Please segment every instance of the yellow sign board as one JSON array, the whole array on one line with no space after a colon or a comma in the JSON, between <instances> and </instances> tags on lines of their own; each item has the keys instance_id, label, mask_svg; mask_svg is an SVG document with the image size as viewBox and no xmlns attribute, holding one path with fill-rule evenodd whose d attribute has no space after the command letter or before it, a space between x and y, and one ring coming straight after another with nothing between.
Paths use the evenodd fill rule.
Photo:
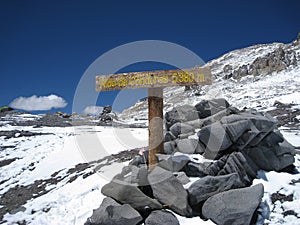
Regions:
<instances>
[{"instance_id":1,"label":"yellow sign board","mask_svg":"<svg viewBox=\"0 0 300 225\"><path fill-rule=\"evenodd\" d=\"M193 68L180 70L166 70L154 71L138 72L134 72L115 74L96 76L96 91L106 91L126 89L149 88L163 87L174 86L181 86L204 85L208 85L212 83L212 78L210 68L206 67L197 67Z\"/></svg>"}]
</instances>

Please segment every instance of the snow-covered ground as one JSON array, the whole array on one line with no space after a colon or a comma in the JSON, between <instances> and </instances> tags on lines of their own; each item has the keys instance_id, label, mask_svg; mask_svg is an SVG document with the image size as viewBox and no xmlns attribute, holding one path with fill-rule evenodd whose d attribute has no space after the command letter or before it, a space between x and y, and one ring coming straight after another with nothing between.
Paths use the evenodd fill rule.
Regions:
<instances>
[{"instance_id":1,"label":"snow-covered ground","mask_svg":"<svg viewBox=\"0 0 300 225\"><path fill-rule=\"evenodd\" d=\"M38 132L54 133L50 135L46 135L30 137L19 137L7 139L1 137L0 142L0 146L17 146L0 151L0 159L19 158L10 164L0 168L1 174L1 180L10 179L0 186L0 194L4 193L11 187L18 185L27 185L38 179L45 179L50 178L53 173L58 171L62 175L69 169L80 163L86 163L86 157L78 145L76 138L82 135L87 135L87 130L94 130L97 134L97 139L108 149L101 149L112 154L124 150L128 147L120 141L116 140L113 134L115 128L109 127L96 127L75 128L76 134L73 127L65 128L48 128L39 128ZM113 175L120 171L115 170L111 173L105 173L109 167L104 167L99 171L84 179L81 175L70 184L63 180L56 184L47 186L50 191L46 194L39 197L28 200L24 205L24 209L14 214L6 214L3 219L7 221L5 224L14 224L18 221L24 220L33 224L83 224L88 217L92 215L92 210L99 207L104 197L101 193L101 187L110 181ZM292 210L300 215L300 183L288 184L293 180L300 180L300 174L293 175L286 173L269 172L265 173L265 178L255 179L253 184L262 183L265 188L265 192L264 199L274 208L271 217L270 224L299 224L299 218L292 216L283 217L283 211ZM147 137L147 129L129 129L127 128L123 130L132 133L139 141L131 147L142 147L146 145ZM277 192L287 195L293 194L294 198L292 202L276 202L272 206L270 195ZM300 135L299 131L283 131L284 136L295 146L300 147ZM189 219L178 216L180 223L184 225L199 224L214 224L210 221L204 221L199 218L193 218ZM295 164L300 171L300 156L297 155ZM13 127L3 126L0 130L17 129L21 127ZM128 163L112 164L120 169ZM32 131L37 132L36 128L22 127ZM35 169L31 170L28 169L33 162ZM83 129L86 132L78 132ZM85 173L92 169L88 168Z\"/></svg>"},{"instance_id":2,"label":"snow-covered ground","mask_svg":"<svg viewBox=\"0 0 300 225\"><path fill-rule=\"evenodd\" d=\"M0 147L11 146L0 151L0 160L18 158L8 165L1 167L0 180L8 180L0 185L0 194L4 194L8 189L17 185L29 185L36 180L51 178L51 175L58 171L62 176L69 169L80 163L86 163L88 157L96 160L123 150L146 146L148 134L146 129L123 129L108 127L76 127L56 128L48 127L40 128L24 127L2 126L0 131L17 130L24 130L34 132L49 133L51 134L28 137L17 137L6 139L4 136L0 137ZM68 183L62 181L55 185L49 185L47 188L52 190L46 194L28 201L24 206L27 210L12 214L5 215L4 220L8 220L7 224L12 224L23 220L30 221L34 224L83 224L89 215L91 217L92 210L100 205L103 197L100 192L102 186L111 180L112 177L119 172L126 163L118 165L115 163L111 169L105 168L90 176L85 179L78 177L75 181ZM131 143L124 141L124 135L131 137ZM45 212L47 208L51 210ZM37 213L32 214L33 210Z\"/></svg>"}]
</instances>

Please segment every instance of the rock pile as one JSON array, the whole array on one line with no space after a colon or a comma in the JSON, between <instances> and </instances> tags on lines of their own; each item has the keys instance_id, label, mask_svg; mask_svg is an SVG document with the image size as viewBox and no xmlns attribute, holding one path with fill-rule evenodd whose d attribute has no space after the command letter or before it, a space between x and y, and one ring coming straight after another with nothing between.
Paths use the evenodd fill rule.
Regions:
<instances>
[{"instance_id":1,"label":"rock pile","mask_svg":"<svg viewBox=\"0 0 300 225\"><path fill-rule=\"evenodd\" d=\"M112 106L107 105L106 107L105 105L102 111L98 117L99 121L98 125L103 126L111 126L112 124L113 119L117 118L116 117L116 115L112 110Z\"/></svg>"},{"instance_id":2,"label":"rock pile","mask_svg":"<svg viewBox=\"0 0 300 225\"><path fill-rule=\"evenodd\" d=\"M269 74L273 72L278 72L283 70L291 66L293 67L297 66L297 55L296 51L280 47L262 57L259 57L250 64L240 66L235 69L230 65L225 65L223 69L224 74L227 79L232 77L235 79L240 78L244 76L251 75L256 76L261 74L264 75Z\"/></svg>"},{"instance_id":3,"label":"rock pile","mask_svg":"<svg viewBox=\"0 0 300 225\"><path fill-rule=\"evenodd\" d=\"M269 115L252 110L241 111L229 105L227 101L222 98L198 103L195 107L187 106L178 107L166 113L166 131L164 147L165 154L157 154L159 163L151 172L147 168L147 155L138 155L128 166L124 167L122 172L114 177L112 181L103 187L102 192L106 197L98 210L94 210L93 216L88 219L86 224L180 224L173 213L187 217L199 216L203 219L210 219L217 224L263 224L264 219L268 216L267 207L261 202L264 190L263 184L251 185L259 170L292 172L294 160L294 147L285 140L277 128L277 121ZM206 160L200 163L188 154L201 154ZM186 186L190 182L189 177L198 177L198 180Z\"/></svg>"}]
</instances>

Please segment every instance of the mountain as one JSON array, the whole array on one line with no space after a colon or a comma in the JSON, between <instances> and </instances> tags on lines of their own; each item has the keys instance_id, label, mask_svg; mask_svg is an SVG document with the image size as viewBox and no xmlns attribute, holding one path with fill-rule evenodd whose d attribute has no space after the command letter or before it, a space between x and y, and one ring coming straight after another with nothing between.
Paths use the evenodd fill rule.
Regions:
<instances>
[{"instance_id":1,"label":"mountain","mask_svg":"<svg viewBox=\"0 0 300 225\"><path fill-rule=\"evenodd\" d=\"M147 116L147 99L143 99L128 109L123 111L111 126L94 126L99 122L93 117L75 114L70 115L54 114L45 114L35 115L10 109L0 111L0 224L84 224L93 214L93 210L99 207L104 198L102 188L107 184L128 165L130 161L143 152L148 143ZM253 108L261 112L267 112L278 120L278 128L286 140L295 146L295 171L300 170L300 37L290 44L277 43L255 45L247 48L235 50L207 63L211 68L214 80L212 85L200 87L173 87L164 89L164 112L168 112L174 107L188 105L193 106L205 99L224 98L233 106L241 110ZM252 185L263 184L264 188L262 199L269 207L270 217L264 224L299 224L300 210L300 174L280 171L270 171L258 170ZM210 220L204 221L198 217L188 218L175 214L180 224L216 224ZM204 159L198 153L186 157L193 162ZM200 178L190 178L184 188L188 188ZM127 206L114 203L114 207L125 207L128 211ZM107 212L113 212L114 208L108 207ZM147 186L143 191L148 192Z\"/></svg>"},{"instance_id":2,"label":"mountain","mask_svg":"<svg viewBox=\"0 0 300 225\"><path fill-rule=\"evenodd\" d=\"M289 98L289 94L293 95L295 99L295 103L299 104L298 96L299 92L300 52L300 39L288 44L278 43L256 45L241 49L235 50L209 62L205 65L210 67L214 78L213 84L208 86L198 87L193 87L185 92L186 87L173 87L164 89L164 112L169 111L172 107L187 104L194 105L203 99L210 99L223 97L235 106L239 108L247 107L252 108L254 107L263 110L271 106L277 100L285 100L282 98ZM127 119L133 117L136 119L147 119L147 101L142 101L123 111L119 118Z\"/></svg>"}]
</instances>

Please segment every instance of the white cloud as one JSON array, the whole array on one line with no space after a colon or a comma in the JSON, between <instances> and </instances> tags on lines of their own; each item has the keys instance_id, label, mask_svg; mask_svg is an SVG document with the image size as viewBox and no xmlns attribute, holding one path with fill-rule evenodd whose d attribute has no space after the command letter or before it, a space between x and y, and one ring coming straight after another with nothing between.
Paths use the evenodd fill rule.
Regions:
<instances>
[{"instance_id":1,"label":"white cloud","mask_svg":"<svg viewBox=\"0 0 300 225\"><path fill-rule=\"evenodd\" d=\"M30 97L22 97L22 96L15 99L9 104L9 106L16 109L20 109L28 111L48 110L50 110L53 108L62 108L66 107L67 103L63 98L52 94L48 96L38 96L34 95Z\"/></svg>"},{"instance_id":2,"label":"white cloud","mask_svg":"<svg viewBox=\"0 0 300 225\"><path fill-rule=\"evenodd\" d=\"M101 111L102 113L103 107L97 106L96 106L88 106L84 109L83 113L85 114L94 115L98 115Z\"/></svg>"}]
</instances>

